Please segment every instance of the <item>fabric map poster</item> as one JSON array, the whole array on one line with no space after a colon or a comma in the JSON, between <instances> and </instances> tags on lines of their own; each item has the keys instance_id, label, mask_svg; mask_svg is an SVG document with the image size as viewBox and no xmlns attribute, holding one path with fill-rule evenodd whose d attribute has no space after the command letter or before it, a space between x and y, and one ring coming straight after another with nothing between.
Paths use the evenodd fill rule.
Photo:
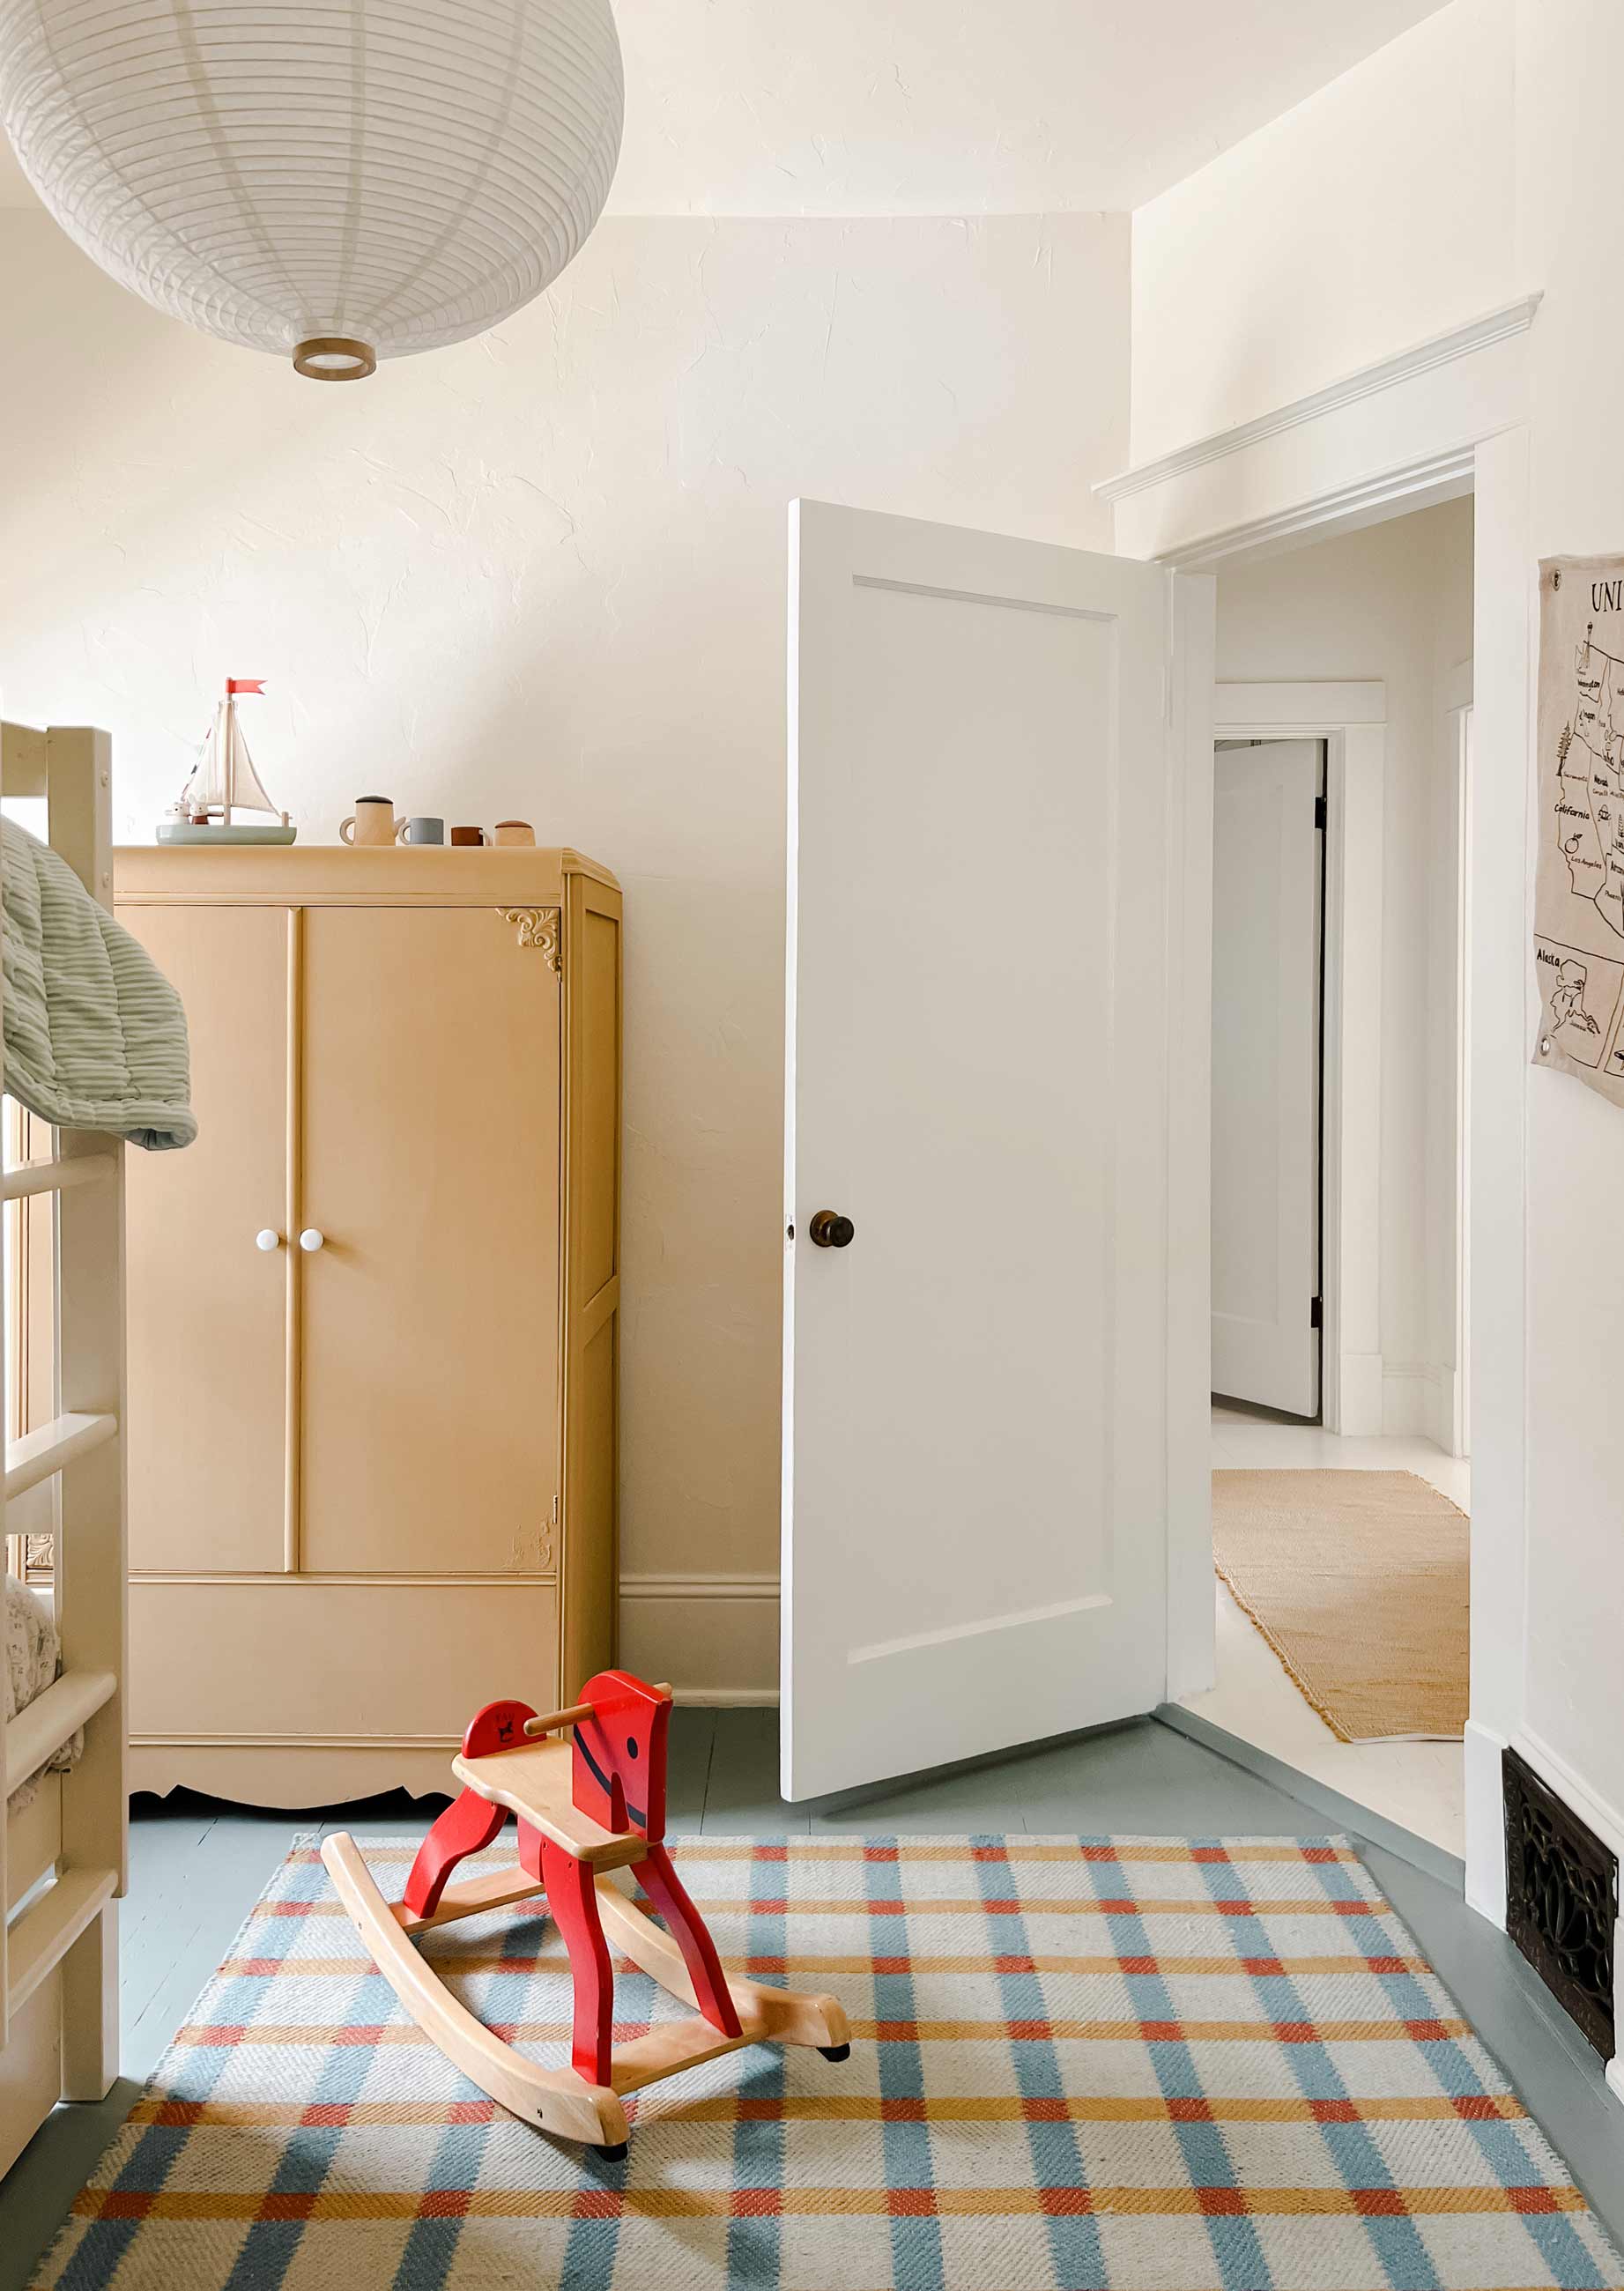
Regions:
<instances>
[{"instance_id":1,"label":"fabric map poster","mask_svg":"<svg viewBox=\"0 0 1624 2291\"><path fill-rule=\"evenodd\" d=\"M1532 1063L1568 1072L1624 1105L1624 557L1546 559L1540 564L1541 626L1538 717L1534 963L1542 1004Z\"/></svg>"}]
</instances>

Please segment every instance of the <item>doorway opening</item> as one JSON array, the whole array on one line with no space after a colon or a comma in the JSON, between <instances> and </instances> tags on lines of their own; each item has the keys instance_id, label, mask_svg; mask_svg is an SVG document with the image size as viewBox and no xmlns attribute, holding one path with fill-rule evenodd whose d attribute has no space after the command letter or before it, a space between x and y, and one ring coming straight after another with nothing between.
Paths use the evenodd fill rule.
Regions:
<instances>
[{"instance_id":1,"label":"doorway opening","mask_svg":"<svg viewBox=\"0 0 1624 2291\"><path fill-rule=\"evenodd\" d=\"M1473 509L1465 497L1219 574L1214 823L1212 1450L1218 1612L1216 1685L1182 1708L1453 1857L1463 1853L1469 1486L1467 1167Z\"/></svg>"}]
</instances>

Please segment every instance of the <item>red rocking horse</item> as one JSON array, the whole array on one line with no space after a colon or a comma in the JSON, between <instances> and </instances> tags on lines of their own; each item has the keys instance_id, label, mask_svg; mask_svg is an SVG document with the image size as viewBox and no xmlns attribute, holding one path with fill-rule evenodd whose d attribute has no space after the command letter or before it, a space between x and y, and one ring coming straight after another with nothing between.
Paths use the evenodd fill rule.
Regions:
<instances>
[{"instance_id":1,"label":"red rocking horse","mask_svg":"<svg viewBox=\"0 0 1624 2291\"><path fill-rule=\"evenodd\" d=\"M849 2052L848 2021L836 1999L727 1979L712 1937L683 1887L663 1843L671 1691L612 1669L589 1679L578 1705L542 1716L518 1700L489 1703L471 1721L452 1768L462 1788L424 1838L398 1903L386 1902L351 1836L339 1832L322 1843L323 1861L373 1957L413 2019L462 2072L515 2116L615 2159L625 2155L628 2129L623 2095L690 2065L759 2040L808 2046L838 2061ZM500 2040L452 1995L411 1941L424 1930L543 1894L567 1949L575 1998L570 2067L541 2068ZM676 1998L696 2007L697 2018L655 2023L646 2036L615 2048L610 1942ZM448 1882L460 1861L494 1843L511 1814L517 1820L519 1865L455 1886ZM663 1932L608 1875L624 1868L665 1923ZM550 1739L573 1729L573 1743Z\"/></svg>"}]
</instances>

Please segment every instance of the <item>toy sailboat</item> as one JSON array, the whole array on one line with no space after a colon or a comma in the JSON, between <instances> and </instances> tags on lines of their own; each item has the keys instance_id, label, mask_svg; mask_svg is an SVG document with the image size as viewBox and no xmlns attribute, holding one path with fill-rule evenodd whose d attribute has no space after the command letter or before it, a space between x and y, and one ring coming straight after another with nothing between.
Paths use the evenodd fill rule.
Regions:
<instances>
[{"instance_id":1,"label":"toy sailboat","mask_svg":"<svg viewBox=\"0 0 1624 2291\"><path fill-rule=\"evenodd\" d=\"M181 795L156 832L161 843L290 845L297 835L286 812L277 812L258 779L236 711L238 695L263 693L263 679L229 679L195 768ZM252 825L233 818L237 810L271 814L272 821Z\"/></svg>"}]
</instances>

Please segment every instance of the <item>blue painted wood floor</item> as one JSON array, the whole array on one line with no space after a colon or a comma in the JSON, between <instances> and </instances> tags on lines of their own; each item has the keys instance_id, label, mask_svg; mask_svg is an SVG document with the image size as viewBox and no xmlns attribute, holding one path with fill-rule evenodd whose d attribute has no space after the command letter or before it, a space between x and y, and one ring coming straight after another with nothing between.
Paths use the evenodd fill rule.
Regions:
<instances>
[{"instance_id":1,"label":"blue painted wood floor","mask_svg":"<svg viewBox=\"0 0 1624 2291\"><path fill-rule=\"evenodd\" d=\"M1311 1834L1348 1829L1381 1885L1615 2237L1624 2240L1624 2112L1606 2091L1599 2062L1507 1940L1466 1909L1447 1873L1426 1870L1290 1789L1290 1776L1265 1780L1154 1718L844 1799L790 1807L778 1799L776 1712L679 1710L673 1724L670 1801L672 1829L749 1835L813 1830L1106 1832L1177 1835ZM123 2079L102 2105L59 2109L0 2187L0 2291L24 2291L36 2260L296 1833L348 1828L359 1835L417 1833L433 1808L401 1797L297 1815L233 1806L179 1793L165 1800L138 1799L132 1816L131 1890L123 1912Z\"/></svg>"}]
</instances>

